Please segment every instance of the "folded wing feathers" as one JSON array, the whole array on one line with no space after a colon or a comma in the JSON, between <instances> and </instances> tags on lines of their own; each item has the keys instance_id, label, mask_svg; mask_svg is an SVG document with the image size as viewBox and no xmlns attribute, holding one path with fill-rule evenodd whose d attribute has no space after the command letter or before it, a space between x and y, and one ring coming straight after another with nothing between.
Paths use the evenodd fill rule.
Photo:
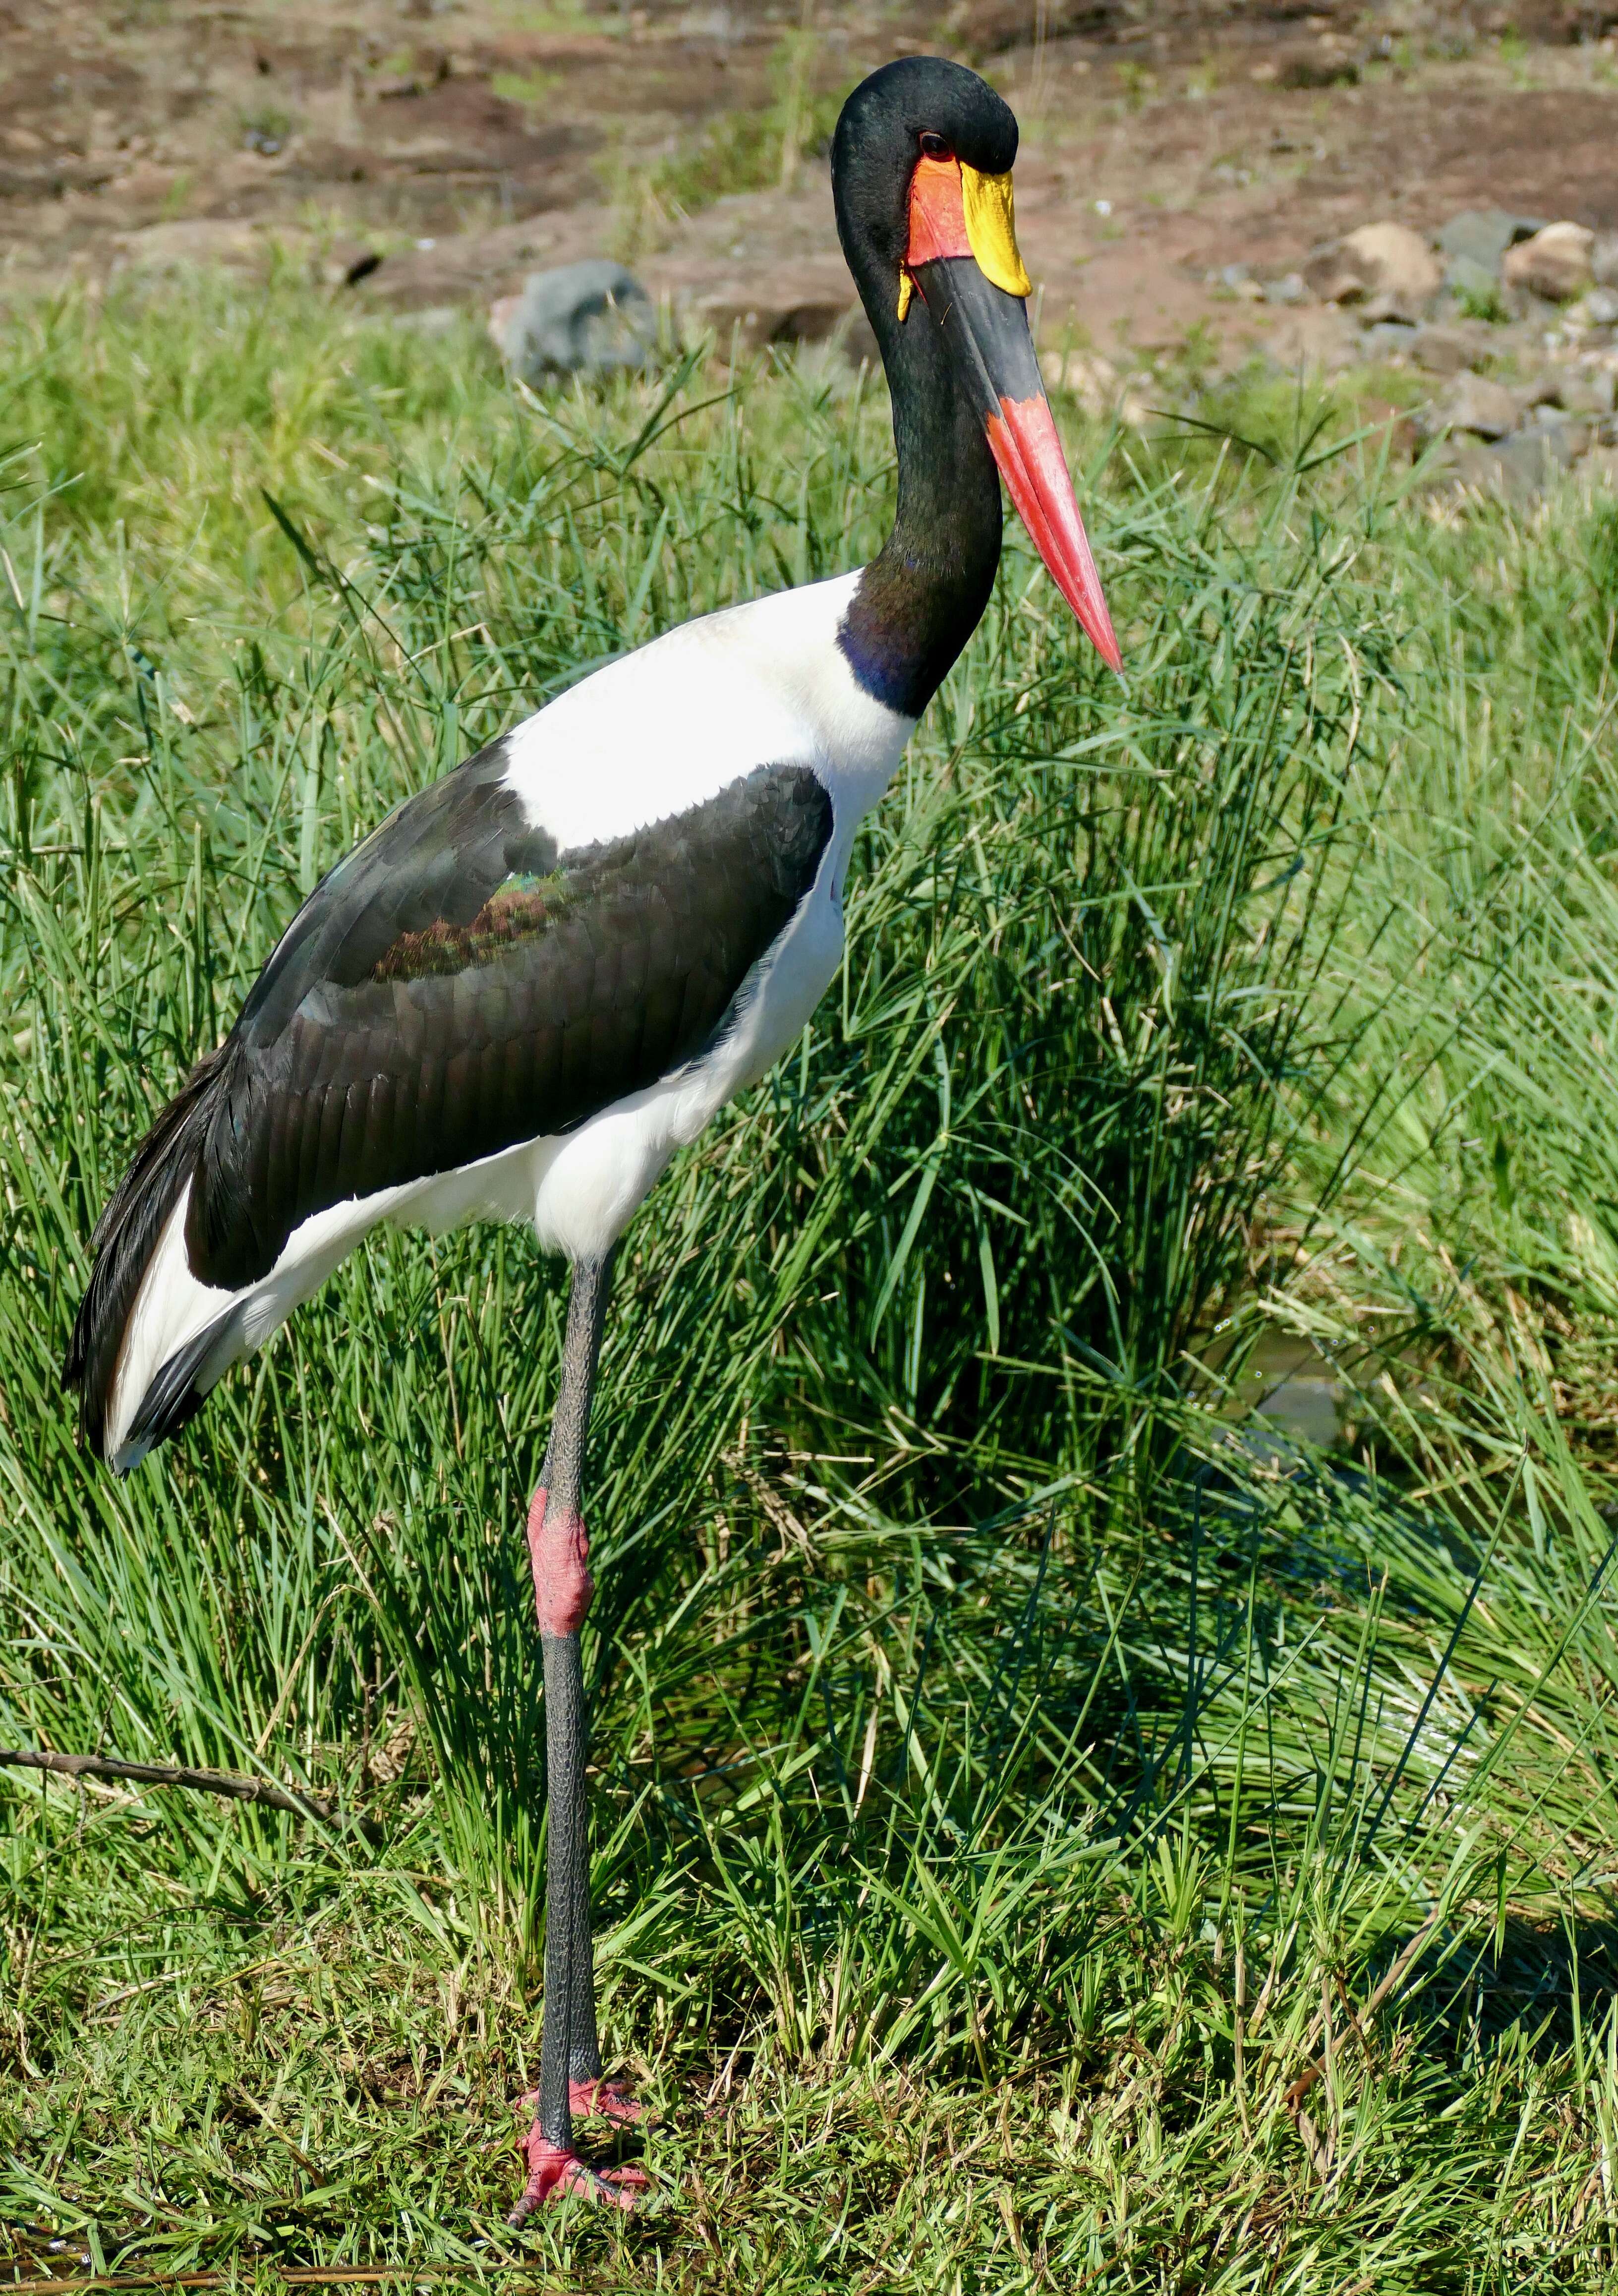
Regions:
<instances>
[{"instance_id":1,"label":"folded wing feathers","mask_svg":"<svg viewBox=\"0 0 1618 2296\"><path fill-rule=\"evenodd\" d=\"M85 1441L121 1462L184 1423L224 1356L198 1327L214 1302L225 1316L270 1275L293 1229L326 1210L460 1168L544 1133L564 1131L703 1052L744 982L812 886L833 825L829 791L807 767L759 767L688 813L602 845L560 856L500 783L498 743L405 806L332 872L290 924L221 1049L202 1062L151 1129L95 1229L94 1271L67 1349L63 1382L78 1390ZM118 1382L138 1308L140 1336L123 1394ZM189 1185L191 1196L158 1266L153 1259Z\"/></svg>"}]
</instances>

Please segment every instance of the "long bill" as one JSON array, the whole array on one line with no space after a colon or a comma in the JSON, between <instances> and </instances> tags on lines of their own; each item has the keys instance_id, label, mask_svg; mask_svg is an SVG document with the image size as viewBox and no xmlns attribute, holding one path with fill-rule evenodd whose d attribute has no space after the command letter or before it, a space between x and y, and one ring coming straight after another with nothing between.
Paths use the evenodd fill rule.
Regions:
<instances>
[{"instance_id":1,"label":"long bill","mask_svg":"<svg viewBox=\"0 0 1618 2296\"><path fill-rule=\"evenodd\" d=\"M942 257L913 266L914 282L940 325L985 423L987 439L1007 491L1057 586L1102 657L1115 671L1121 668L1120 652L1052 413L1042 381L1023 299L993 283L970 255Z\"/></svg>"}]
</instances>

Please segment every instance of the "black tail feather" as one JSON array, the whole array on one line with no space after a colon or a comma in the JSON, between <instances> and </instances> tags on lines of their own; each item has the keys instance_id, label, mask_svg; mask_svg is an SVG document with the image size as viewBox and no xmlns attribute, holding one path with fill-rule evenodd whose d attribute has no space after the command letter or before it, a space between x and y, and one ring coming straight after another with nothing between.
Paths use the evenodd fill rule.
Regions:
<instances>
[{"instance_id":1,"label":"black tail feather","mask_svg":"<svg viewBox=\"0 0 1618 2296\"><path fill-rule=\"evenodd\" d=\"M240 1336L240 1309L233 1306L178 1349L162 1365L146 1390L126 1437L127 1444L138 1447L141 1455L181 1430L201 1406L213 1382L206 1374L208 1362Z\"/></svg>"},{"instance_id":2,"label":"black tail feather","mask_svg":"<svg viewBox=\"0 0 1618 2296\"><path fill-rule=\"evenodd\" d=\"M143 1276L166 1224L192 1173L206 1128L227 1081L229 1045L199 1062L183 1088L153 1124L98 1222L90 1244L94 1266L70 1336L62 1372L63 1388L79 1390L81 1439L104 1462L108 1415L127 1328ZM190 1413L177 1410L177 1397L163 1417L162 1433L171 1432Z\"/></svg>"}]
</instances>

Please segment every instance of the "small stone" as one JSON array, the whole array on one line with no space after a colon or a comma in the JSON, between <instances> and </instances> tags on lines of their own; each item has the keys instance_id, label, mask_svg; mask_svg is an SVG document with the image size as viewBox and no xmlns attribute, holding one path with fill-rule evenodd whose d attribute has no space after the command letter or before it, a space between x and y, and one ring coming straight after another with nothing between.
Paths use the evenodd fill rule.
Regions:
<instances>
[{"instance_id":1,"label":"small stone","mask_svg":"<svg viewBox=\"0 0 1618 2296\"><path fill-rule=\"evenodd\" d=\"M1618 325L1618 288L1596 287L1584 298L1580 311L1587 325L1595 328L1605 328Z\"/></svg>"},{"instance_id":2,"label":"small stone","mask_svg":"<svg viewBox=\"0 0 1618 2296\"><path fill-rule=\"evenodd\" d=\"M1437 234L1437 249L1453 262L1463 261L1475 265L1497 280L1501 261L1508 250L1519 241L1528 239L1543 227L1543 219L1524 218L1500 208L1462 210L1450 219Z\"/></svg>"},{"instance_id":3,"label":"small stone","mask_svg":"<svg viewBox=\"0 0 1618 2296\"><path fill-rule=\"evenodd\" d=\"M1591 250L1591 276L1596 286L1600 289L1618 289L1618 232L1609 231L1597 234Z\"/></svg>"},{"instance_id":4,"label":"small stone","mask_svg":"<svg viewBox=\"0 0 1618 2296\"><path fill-rule=\"evenodd\" d=\"M1530 430L1525 430L1503 442L1500 451L1514 465L1528 472L1538 472L1541 483L1570 467L1586 452L1590 443L1590 431L1587 424L1565 418L1557 422L1543 422Z\"/></svg>"},{"instance_id":5,"label":"small stone","mask_svg":"<svg viewBox=\"0 0 1618 2296\"><path fill-rule=\"evenodd\" d=\"M1407 226L1392 221L1363 226L1312 258L1303 275L1309 287L1324 300L1362 306L1367 320L1394 319L1414 324L1443 283L1440 267L1422 236Z\"/></svg>"},{"instance_id":6,"label":"small stone","mask_svg":"<svg viewBox=\"0 0 1618 2296\"><path fill-rule=\"evenodd\" d=\"M1610 367L1569 367L1562 369L1556 378L1555 404L1568 414L1602 420L1612 417L1618 403L1618 374Z\"/></svg>"},{"instance_id":7,"label":"small stone","mask_svg":"<svg viewBox=\"0 0 1618 2296\"><path fill-rule=\"evenodd\" d=\"M1381 357L1401 359L1411 355L1417 341L1418 330L1409 323L1398 320L1382 319L1366 326L1361 338L1363 350Z\"/></svg>"},{"instance_id":8,"label":"small stone","mask_svg":"<svg viewBox=\"0 0 1618 2296\"><path fill-rule=\"evenodd\" d=\"M1518 389L1516 395L1519 407L1527 412L1547 406L1558 406L1563 403L1562 395L1566 370L1559 367L1543 371Z\"/></svg>"},{"instance_id":9,"label":"small stone","mask_svg":"<svg viewBox=\"0 0 1618 2296\"><path fill-rule=\"evenodd\" d=\"M1310 299L1308 289L1302 275L1293 271L1279 278L1264 283L1262 290L1263 299L1267 304L1278 306L1291 306L1302 304Z\"/></svg>"},{"instance_id":10,"label":"small stone","mask_svg":"<svg viewBox=\"0 0 1618 2296\"><path fill-rule=\"evenodd\" d=\"M490 332L512 373L532 385L551 375L579 373L598 373L642 367L651 359L656 336L656 315L644 288L623 266L604 258L589 259L528 275L519 297L503 299L490 312Z\"/></svg>"},{"instance_id":11,"label":"small stone","mask_svg":"<svg viewBox=\"0 0 1618 2296\"><path fill-rule=\"evenodd\" d=\"M1109 404L1120 387L1118 373L1112 362L1098 355L1076 351L1066 352L1052 350L1042 353L1039 362L1043 379L1050 389L1064 391L1079 401L1088 413L1099 413Z\"/></svg>"},{"instance_id":12,"label":"small stone","mask_svg":"<svg viewBox=\"0 0 1618 2296\"><path fill-rule=\"evenodd\" d=\"M1571 221L1553 224L1508 250L1502 261L1502 277L1508 286L1532 293L1549 302L1563 303L1584 292L1593 284L1592 260L1594 233Z\"/></svg>"},{"instance_id":13,"label":"small stone","mask_svg":"<svg viewBox=\"0 0 1618 2296\"><path fill-rule=\"evenodd\" d=\"M1491 440L1503 438L1516 430L1522 412L1516 394L1503 384L1470 373L1459 376L1437 412L1443 427Z\"/></svg>"},{"instance_id":14,"label":"small stone","mask_svg":"<svg viewBox=\"0 0 1618 2296\"><path fill-rule=\"evenodd\" d=\"M1360 78L1359 62L1347 49L1324 44L1312 47L1301 46L1288 50L1275 60L1272 70L1267 74L1279 87L1290 89L1311 89L1356 84Z\"/></svg>"},{"instance_id":15,"label":"small stone","mask_svg":"<svg viewBox=\"0 0 1618 2296\"><path fill-rule=\"evenodd\" d=\"M1579 450L1579 443L1558 433L1525 431L1496 445L1468 445L1455 448L1447 473L1458 483L1500 499L1517 508L1528 508L1541 498L1549 485L1571 466Z\"/></svg>"},{"instance_id":16,"label":"small stone","mask_svg":"<svg viewBox=\"0 0 1618 2296\"><path fill-rule=\"evenodd\" d=\"M1459 487L1470 488L1485 496L1506 496L1511 474L1498 448L1473 443L1450 450L1442 467L1443 475Z\"/></svg>"},{"instance_id":17,"label":"small stone","mask_svg":"<svg viewBox=\"0 0 1618 2296\"><path fill-rule=\"evenodd\" d=\"M1416 331L1410 351L1418 365L1427 372L1443 375L1455 375L1469 369L1479 354L1471 340L1460 328L1429 324Z\"/></svg>"}]
</instances>

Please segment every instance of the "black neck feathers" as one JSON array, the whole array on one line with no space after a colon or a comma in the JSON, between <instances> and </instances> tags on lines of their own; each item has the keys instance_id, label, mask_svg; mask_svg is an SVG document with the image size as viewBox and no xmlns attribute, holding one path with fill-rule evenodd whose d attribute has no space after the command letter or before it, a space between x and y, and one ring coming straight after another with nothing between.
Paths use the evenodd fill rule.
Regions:
<instances>
[{"instance_id":1,"label":"black neck feathers","mask_svg":"<svg viewBox=\"0 0 1618 2296\"><path fill-rule=\"evenodd\" d=\"M860 581L839 636L860 685L889 707L907 717L919 717L977 626L993 589L1002 542L1000 483L981 422L959 392L938 328L918 294L903 331L906 355L915 342L919 354L888 361L898 470L897 505L893 530Z\"/></svg>"},{"instance_id":2,"label":"black neck feathers","mask_svg":"<svg viewBox=\"0 0 1618 2296\"><path fill-rule=\"evenodd\" d=\"M894 530L861 579L839 637L860 685L898 713L919 717L981 619L995 578L1002 537L1000 482L981 421L960 380L938 319L918 291L902 324L896 309L908 230L909 186L917 155L916 134L962 103L991 104L1009 132L1008 168L1016 147L1016 126L1009 111L976 76L937 60L916 58L897 62L867 80L846 105L833 144L833 183L840 242L878 344L889 388L899 473Z\"/></svg>"}]
</instances>

